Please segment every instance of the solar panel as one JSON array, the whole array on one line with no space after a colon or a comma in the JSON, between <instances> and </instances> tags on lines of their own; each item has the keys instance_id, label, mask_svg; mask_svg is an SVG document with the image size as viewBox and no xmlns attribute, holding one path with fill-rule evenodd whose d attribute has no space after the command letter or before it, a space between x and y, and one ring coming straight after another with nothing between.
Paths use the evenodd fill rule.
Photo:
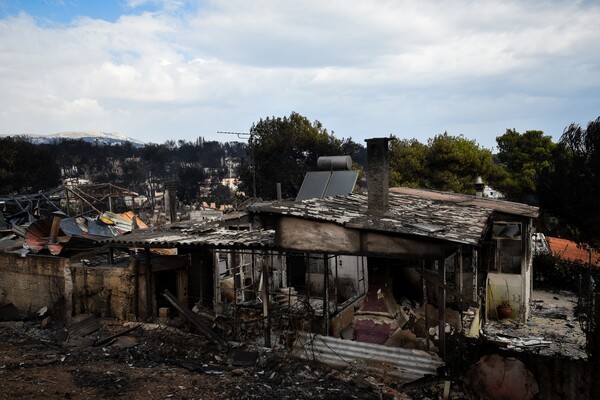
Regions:
<instances>
[{"instance_id":1,"label":"solar panel","mask_svg":"<svg viewBox=\"0 0 600 400\"><path fill-rule=\"evenodd\" d=\"M296 198L296 201L299 201L314 198L322 198L324 194L330 179L331 173L330 171L311 171L306 174L300 189Z\"/></svg>"},{"instance_id":2,"label":"solar panel","mask_svg":"<svg viewBox=\"0 0 600 400\"><path fill-rule=\"evenodd\" d=\"M333 171L327 187L324 194L324 197L331 196L342 195L346 195L352 193L355 184L357 180L358 175L358 171L346 170L341 171Z\"/></svg>"},{"instance_id":3,"label":"solar panel","mask_svg":"<svg viewBox=\"0 0 600 400\"><path fill-rule=\"evenodd\" d=\"M299 201L314 198L322 198L328 196L345 195L352 192L358 176L358 171L313 171L307 173L295 201Z\"/></svg>"}]
</instances>

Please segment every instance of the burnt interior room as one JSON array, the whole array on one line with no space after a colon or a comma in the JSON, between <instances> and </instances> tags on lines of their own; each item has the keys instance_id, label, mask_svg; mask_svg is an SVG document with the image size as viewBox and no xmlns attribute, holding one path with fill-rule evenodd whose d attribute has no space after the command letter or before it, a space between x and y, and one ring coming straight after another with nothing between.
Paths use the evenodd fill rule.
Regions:
<instances>
[{"instance_id":1,"label":"burnt interior room","mask_svg":"<svg viewBox=\"0 0 600 400\"><path fill-rule=\"evenodd\" d=\"M191 265L188 271L188 278L189 282L188 289L188 305L190 308L197 304L201 304L205 308L213 309L214 291L214 281L213 277L214 267L214 259L213 252L207 249L200 249L189 252L191 259ZM188 252L182 250L181 254L187 254Z\"/></svg>"},{"instance_id":2,"label":"burnt interior room","mask_svg":"<svg viewBox=\"0 0 600 400\"><path fill-rule=\"evenodd\" d=\"M416 269L420 268L418 260L400 258L368 257L368 266L369 288L376 291L381 288L386 288L393 296L398 303L404 298L408 299L412 305L423 302L423 294L421 278Z\"/></svg>"},{"instance_id":3,"label":"burnt interior room","mask_svg":"<svg viewBox=\"0 0 600 400\"><path fill-rule=\"evenodd\" d=\"M298 294L307 295L306 272L307 272L305 255L302 253L288 253L286 258L288 279L288 285L294 288Z\"/></svg>"},{"instance_id":4,"label":"burnt interior room","mask_svg":"<svg viewBox=\"0 0 600 400\"><path fill-rule=\"evenodd\" d=\"M170 309L170 314L174 315L175 310L165 297L161 294L166 290L175 295L178 293L177 288L177 270L163 270L161 271L154 272L153 277L155 284L154 286L155 290L156 306L157 310L165 307Z\"/></svg>"}]
</instances>

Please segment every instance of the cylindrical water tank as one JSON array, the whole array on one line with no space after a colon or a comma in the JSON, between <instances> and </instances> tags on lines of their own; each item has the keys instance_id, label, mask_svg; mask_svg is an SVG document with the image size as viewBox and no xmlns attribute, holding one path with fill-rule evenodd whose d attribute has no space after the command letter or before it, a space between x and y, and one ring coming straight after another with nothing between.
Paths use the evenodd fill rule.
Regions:
<instances>
[{"instance_id":1,"label":"cylindrical water tank","mask_svg":"<svg viewBox=\"0 0 600 400\"><path fill-rule=\"evenodd\" d=\"M323 156L318 158L317 163L318 169L323 170L350 170L352 166L352 158L348 155L343 156Z\"/></svg>"}]
</instances>

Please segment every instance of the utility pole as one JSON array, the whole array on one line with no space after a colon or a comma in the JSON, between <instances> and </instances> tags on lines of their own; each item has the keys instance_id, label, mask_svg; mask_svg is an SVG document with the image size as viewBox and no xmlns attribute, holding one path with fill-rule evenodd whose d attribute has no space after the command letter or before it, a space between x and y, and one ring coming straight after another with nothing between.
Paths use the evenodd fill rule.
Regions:
<instances>
[{"instance_id":1,"label":"utility pole","mask_svg":"<svg viewBox=\"0 0 600 400\"><path fill-rule=\"evenodd\" d=\"M248 140L250 145L252 162L251 168L252 174L252 180L253 198L255 202L257 198L256 189L256 167L254 151L254 144L253 140L255 134L251 132L243 132L221 131L217 131L217 133L224 134L235 135L239 138Z\"/></svg>"}]
</instances>

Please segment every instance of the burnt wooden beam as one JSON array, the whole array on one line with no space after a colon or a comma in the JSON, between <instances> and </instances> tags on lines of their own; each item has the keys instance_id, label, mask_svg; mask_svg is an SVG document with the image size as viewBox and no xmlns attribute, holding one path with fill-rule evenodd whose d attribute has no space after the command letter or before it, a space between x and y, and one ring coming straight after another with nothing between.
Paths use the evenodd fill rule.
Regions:
<instances>
[{"instance_id":1,"label":"burnt wooden beam","mask_svg":"<svg viewBox=\"0 0 600 400\"><path fill-rule=\"evenodd\" d=\"M176 297L167 290L165 289L162 294L177 311L194 325L202 335L206 337L211 342L220 346L222 350L227 349L228 345L224 338L219 334L213 330L209 323L206 322L199 316L180 303Z\"/></svg>"},{"instance_id":2,"label":"burnt wooden beam","mask_svg":"<svg viewBox=\"0 0 600 400\"><path fill-rule=\"evenodd\" d=\"M328 337L329 333L329 320L330 316L329 303L329 271L328 258L327 254L323 254L324 268L324 282L323 305L323 335Z\"/></svg>"},{"instance_id":3,"label":"burnt wooden beam","mask_svg":"<svg viewBox=\"0 0 600 400\"><path fill-rule=\"evenodd\" d=\"M439 346L440 354L441 358L445 360L446 352L445 316L446 302L446 292L445 288L446 284L446 271L444 263L444 259L440 259L437 261L438 265L438 277L442 285L438 286L438 314Z\"/></svg>"},{"instance_id":4,"label":"burnt wooden beam","mask_svg":"<svg viewBox=\"0 0 600 400\"><path fill-rule=\"evenodd\" d=\"M99 339L95 342L93 346L100 346L109 343L113 340L119 337L127 334L137 329L142 325L140 324L139 324L132 327L116 333L107 337L100 339Z\"/></svg>"},{"instance_id":5,"label":"burnt wooden beam","mask_svg":"<svg viewBox=\"0 0 600 400\"><path fill-rule=\"evenodd\" d=\"M479 307L479 303L472 300L466 296L463 295L454 288L443 282L439 279L439 277L423 269L421 271L415 270L424 278L430 283L434 284L437 287L442 288L451 294L458 297L463 301L473 307Z\"/></svg>"},{"instance_id":6,"label":"burnt wooden beam","mask_svg":"<svg viewBox=\"0 0 600 400\"><path fill-rule=\"evenodd\" d=\"M269 263L263 260L262 263L263 290L263 315L265 322L264 334L265 346L271 348L271 326L270 303L270 299L269 286L270 284L268 267Z\"/></svg>"},{"instance_id":7,"label":"burnt wooden beam","mask_svg":"<svg viewBox=\"0 0 600 400\"><path fill-rule=\"evenodd\" d=\"M154 315L154 312L152 304L152 294L153 290L152 283L152 269L150 257L150 249L145 247L145 272L146 294L146 321Z\"/></svg>"}]
</instances>

